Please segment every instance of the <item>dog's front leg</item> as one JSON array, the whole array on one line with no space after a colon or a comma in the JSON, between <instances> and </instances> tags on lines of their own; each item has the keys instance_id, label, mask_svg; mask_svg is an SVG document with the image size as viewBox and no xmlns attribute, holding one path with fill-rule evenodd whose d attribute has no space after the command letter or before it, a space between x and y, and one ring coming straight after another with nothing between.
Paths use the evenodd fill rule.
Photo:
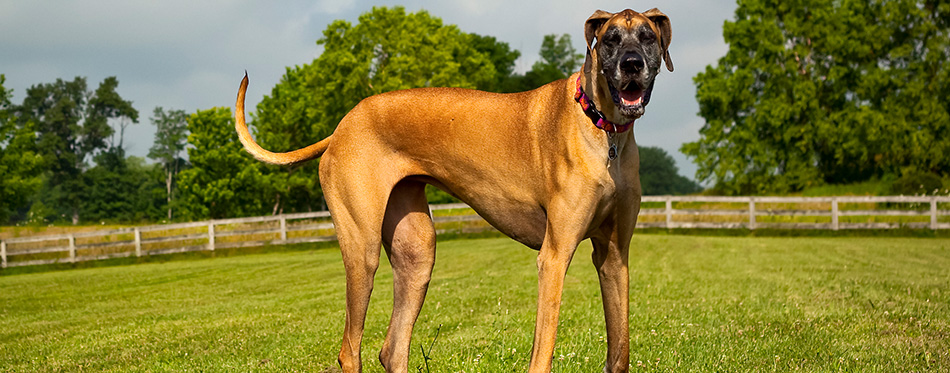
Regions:
<instances>
[{"instance_id":1,"label":"dog's front leg","mask_svg":"<svg viewBox=\"0 0 950 373\"><path fill-rule=\"evenodd\" d=\"M629 372L629 293L629 248L634 222L618 223L616 219L609 219L602 226L598 235L592 238L593 248L592 259L599 278L605 315L608 350L604 373Z\"/></svg>"},{"instance_id":2,"label":"dog's front leg","mask_svg":"<svg viewBox=\"0 0 950 373\"><path fill-rule=\"evenodd\" d=\"M564 278L572 257L575 251L576 244L558 247L549 247L547 240L538 255L539 290L534 341L529 372L544 373L551 372L554 350Z\"/></svg>"},{"instance_id":3,"label":"dog's front leg","mask_svg":"<svg viewBox=\"0 0 950 373\"><path fill-rule=\"evenodd\" d=\"M539 279L539 285L535 333L529 372L536 373L546 373L551 372L563 286L565 275L578 244L582 238L584 222L583 218L579 220L577 211L591 211L577 208L577 210L571 209L571 213L559 214L549 212L545 238L537 260Z\"/></svg>"}]
</instances>

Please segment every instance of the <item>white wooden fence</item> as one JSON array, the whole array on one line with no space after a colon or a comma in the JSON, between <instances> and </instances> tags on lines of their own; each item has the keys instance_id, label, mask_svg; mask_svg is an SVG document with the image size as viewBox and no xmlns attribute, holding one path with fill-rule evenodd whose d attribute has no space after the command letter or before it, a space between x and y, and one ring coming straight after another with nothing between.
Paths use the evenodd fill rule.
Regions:
<instances>
[{"instance_id":1,"label":"white wooden fence","mask_svg":"<svg viewBox=\"0 0 950 373\"><path fill-rule=\"evenodd\" d=\"M950 220L940 218L950 216L950 210L938 208L941 203L946 207L950 204L950 196L881 196L803 197L725 197L703 196L644 196L641 204L647 206L651 203L666 203L664 208L641 208L637 228L655 228L758 229L821 229L828 230L855 229L950 229ZM712 221L703 221L702 217L721 217ZM659 221L649 217L663 216ZM674 204L685 205L674 209Z\"/></svg>"},{"instance_id":2,"label":"white wooden fence","mask_svg":"<svg viewBox=\"0 0 950 373\"><path fill-rule=\"evenodd\" d=\"M950 211L937 208L950 206L950 197L716 197L694 196L644 196L637 228L780 229L894 229L899 228L922 229L950 229ZM124 228L81 233L10 238L0 241L0 257L2 268L117 258L283 244L336 241L329 212L318 212ZM483 232L493 229L465 204L430 205L431 211L456 210L451 212L433 213L438 234ZM662 204L662 208L651 207Z\"/></svg>"}]
</instances>

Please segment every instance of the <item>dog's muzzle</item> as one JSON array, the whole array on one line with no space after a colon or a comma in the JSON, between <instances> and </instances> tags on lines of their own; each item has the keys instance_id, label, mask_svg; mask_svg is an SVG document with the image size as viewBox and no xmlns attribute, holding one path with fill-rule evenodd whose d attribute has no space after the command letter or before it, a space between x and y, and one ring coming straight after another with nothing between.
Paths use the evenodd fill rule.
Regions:
<instances>
[{"instance_id":1,"label":"dog's muzzle","mask_svg":"<svg viewBox=\"0 0 950 373\"><path fill-rule=\"evenodd\" d=\"M652 84L647 85L645 82L648 78L646 63L643 57L639 53L633 52L628 52L622 56L616 67L617 71L613 75L619 77L619 82L615 83L608 79L608 86L614 103L623 115L635 119L640 117L644 114L646 105L649 101L650 94L652 89Z\"/></svg>"}]
</instances>

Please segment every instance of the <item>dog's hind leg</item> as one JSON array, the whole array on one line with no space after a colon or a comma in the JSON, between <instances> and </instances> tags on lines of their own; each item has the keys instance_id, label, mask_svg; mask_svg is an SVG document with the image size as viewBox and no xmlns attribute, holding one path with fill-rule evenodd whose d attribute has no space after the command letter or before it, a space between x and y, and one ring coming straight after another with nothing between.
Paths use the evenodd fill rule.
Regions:
<instances>
[{"instance_id":1,"label":"dog's hind leg","mask_svg":"<svg viewBox=\"0 0 950 373\"><path fill-rule=\"evenodd\" d=\"M383 243L391 263L393 271L394 291L393 311L387 335L379 356L380 361L388 372L407 372L408 362L412 330L423 304L435 259L435 231L424 192L425 184L420 182L406 180L399 183L391 193L383 225Z\"/></svg>"},{"instance_id":2,"label":"dog's hind leg","mask_svg":"<svg viewBox=\"0 0 950 373\"><path fill-rule=\"evenodd\" d=\"M360 356L364 324L373 288L374 277L379 264L381 244L381 226L386 200L386 193L363 193L356 188L340 188L336 186L329 188L324 186L327 202L333 213L332 217L339 241L346 277L346 306L345 323L341 349L338 360L344 373L362 372Z\"/></svg>"}]
</instances>

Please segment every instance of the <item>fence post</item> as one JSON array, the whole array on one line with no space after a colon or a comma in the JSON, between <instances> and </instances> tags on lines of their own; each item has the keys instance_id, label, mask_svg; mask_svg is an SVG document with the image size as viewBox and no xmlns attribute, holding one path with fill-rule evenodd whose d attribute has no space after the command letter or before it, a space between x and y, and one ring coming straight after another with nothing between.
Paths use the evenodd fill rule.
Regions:
<instances>
[{"instance_id":1,"label":"fence post","mask_svg":"<svg viewBox=\"0 0 950 373\"><path fill-rule=\"evenodd\" d=\"M287 240L287 232L286 219L283 215L280 218L280 240L283 242Z\"/></svg>"},{"instance_id":2,"label":"fence post","mask_svg":"<svg viewBox=\"0 0 950 373\"><path fill-rule=\"evenodd\" d=\"M749 197L749 229L752 230L756 229L755 201L753 197Z\"/></svg>"},{"instance_id":3,"label":"fence post","mask_svg":"<svg viewBox=\"0 0 950 373\"><path fill-rule=\"evenodd\" d=\"M932 195L930 203L931 211L931 229L933 230L937 230L938 228L938 221L937 216L938 218L937 211L938 213L937 206L937 197Z\"/></svg>"},{"instance_id":4,"label":"fence post","mask_svg":"<svg viewBox=\"0 0 950 373\"><path fill-rule=\"evenodd\" d=\"M832 228L835 232L839 230L839 214L838 197L832 197Z\"/></svg>"},{"instance_id":5,"label":"fence post","mask_svg":"<svg viewBox=\"0 0 950 373\"><path fill-rule=\"evenodd\" d=\"M6 242L1 240L0 241L0 268L6 268L7 266L7 253Z\"/></svg>"},{"instance_id":6,"label":"fence post","mask_svg":"<svg viewBox=\"0 0 950 373\"><path fill-rule=\"evenodd\" d=\"M142 254L141 249L141 233L138 227L134 227L134 233L135 253L136 257L141 257Z\"/></svg>"},{"instance_id":7,"label":"fence post","mask_svg":"<svg viewBox=\"0 0 950 373\"><path fill-rule=\"evenodd\" d=\"M666 196L665 206L666 220L666 228L669 229L673 228L672 225L672 196Z\"/></svg>"},{"instance_id":8,"label":"fence post","mask_svg":"<svg viewBox=\"0 0 950 373\"><path fill-rule=\"evenodd\" d=\"M75 263L76 261L76 252L75 239L74 235L70 234L68 238L69 258L71 263Z\"/></svg>"},{"instance_id":9,"label":"fence post","mask_svg":"<svg viewBox=\"0 0 950 373\"><path fill-rule=\"evenodd\" d=\"M214 222L213 220L209 222L208 227L208 236L209 234L208 249L210 251L215 251L215 235Z\"/></svg>"}]
</instances>

